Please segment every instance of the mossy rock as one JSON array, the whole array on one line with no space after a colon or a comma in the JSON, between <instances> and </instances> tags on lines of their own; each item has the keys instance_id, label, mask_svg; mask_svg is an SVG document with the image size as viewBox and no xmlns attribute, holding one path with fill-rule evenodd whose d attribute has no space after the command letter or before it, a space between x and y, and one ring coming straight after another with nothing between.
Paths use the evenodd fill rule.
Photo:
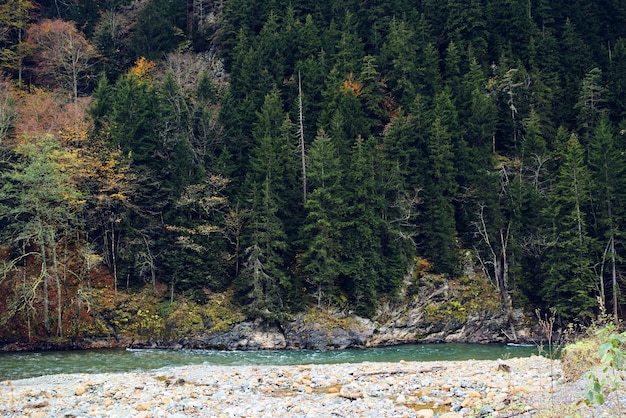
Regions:
<instances>
[{"instance_id":1,"label":"mossy rock","mask_svg":"<svg viewBox=\"0 0 626 418\"><path fill-rule=\"evenodd\" d=\"M326 331L331 331L335 329L342 329L347 330L355 328L361 330L360 326L353 316L349 316L341 317L334 314L325 309L314 307L310 307L305 313L303 317L304 322L308 324L316 324Z\"/></svg>"},{"instance_id":2,"label":"mossy rock","mask_svg":"<svg viewBox=\"0 0 626 418\"><path fill-rule=\"evenodd\" d=\"M564 347L561 353L561 365L563 376L566 380L571 382L579 379L584 374L600 363L598 355L599 342L597 339L587 338Z\"/></svg>"}]
</instances>

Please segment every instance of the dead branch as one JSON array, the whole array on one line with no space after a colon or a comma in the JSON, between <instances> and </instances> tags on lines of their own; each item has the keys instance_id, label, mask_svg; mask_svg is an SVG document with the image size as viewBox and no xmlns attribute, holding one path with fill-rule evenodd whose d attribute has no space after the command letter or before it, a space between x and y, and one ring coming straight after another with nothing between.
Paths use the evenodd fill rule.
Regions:
<instances>
[{"instance_id":1,"label":"dead branch","mask_svg":"<svg viewBox=\"0 0 626 418\"><path fill-rule=\"evenodd\" d=\"M396 374L402 374L415 373L413 374L422 373L428 373L432 372L446 369L446 367L440 366L433 366L433 367L414 370L408 369L402 369L380 370L360 373L354 375L354 379L366 376L378 375L387 374L391 375Z\"/></svg>"}]
</instances>

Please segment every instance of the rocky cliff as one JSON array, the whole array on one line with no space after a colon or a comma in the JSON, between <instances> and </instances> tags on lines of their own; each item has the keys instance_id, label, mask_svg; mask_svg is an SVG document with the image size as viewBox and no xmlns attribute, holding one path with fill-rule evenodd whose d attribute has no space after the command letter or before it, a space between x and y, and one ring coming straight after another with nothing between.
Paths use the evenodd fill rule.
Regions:
<instances>
[{"instance_id":1,"label":"rocky cliff","mask_svg":"<svg viewBox=\"0 0 626 418\"><path fill-rule=\"evenodd\" d=\"M227 330L216 332L203 331L189 334L183 340L134 342L134 346L174 346L184 348L215 348L233 350L292 349L338 349L383 346L411 343L431 343L454 342L479 343L534 342L542 339L520 308L507 314L502 308L496 292L481 278L475 277L452 280L430 275L425 275L419 279L408 282L402 295L395 301L386 301L382 303L375 318L371 319L362 318L337 308L333 309L314 307L303 313L298 314L280 324L269 324L261 320L239 322Z\"/></svg>"}]
</instances>

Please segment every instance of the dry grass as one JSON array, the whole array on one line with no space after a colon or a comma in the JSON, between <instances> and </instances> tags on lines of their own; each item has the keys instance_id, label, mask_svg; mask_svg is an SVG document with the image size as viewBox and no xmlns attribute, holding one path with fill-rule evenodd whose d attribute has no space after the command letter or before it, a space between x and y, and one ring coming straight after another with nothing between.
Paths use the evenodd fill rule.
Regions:
<instances>
[{"instance_id":1,"label":"dry grass","mask_svg":"<svg viewBox=\"0 0 626 418\"><path fill-rule=\"evenodd\" d=\"M599 339L588 338L566 346L563 349L561 353L561 363L563 376L569 383L577 380L584 374L599 364L600 360L597 353L600 345Z\"/></svg>"}]
</instances>

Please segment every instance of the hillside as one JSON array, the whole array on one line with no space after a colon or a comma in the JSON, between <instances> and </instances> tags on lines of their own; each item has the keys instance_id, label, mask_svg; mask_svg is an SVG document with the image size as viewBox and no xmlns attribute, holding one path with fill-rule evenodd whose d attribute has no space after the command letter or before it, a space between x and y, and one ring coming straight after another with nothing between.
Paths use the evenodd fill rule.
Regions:
<instances>
[{"instance_id":1,"label":"hillside","mask_svg":"<svg viewBox=\"0 0 626 418\"><path fill-rule=\"evenodd\" d=\"M411 302L407 298L454 282L473 296L431 308L430 316L463 315L463 303L497 303L505 318L521 307L528 312L554 310L559 322L587 322L602 310L621 316L624 263L626 136L626 6L619 1L541 0L356 1L150 0L43 1L7 0L0 7L0 298L0 341L50 340L109 334L119 313L151 326L185 306L222 312L203 315L226 326L244 318L278 325L313 307L377 320L388 306Z\"/></svg>"}]
</instances>

